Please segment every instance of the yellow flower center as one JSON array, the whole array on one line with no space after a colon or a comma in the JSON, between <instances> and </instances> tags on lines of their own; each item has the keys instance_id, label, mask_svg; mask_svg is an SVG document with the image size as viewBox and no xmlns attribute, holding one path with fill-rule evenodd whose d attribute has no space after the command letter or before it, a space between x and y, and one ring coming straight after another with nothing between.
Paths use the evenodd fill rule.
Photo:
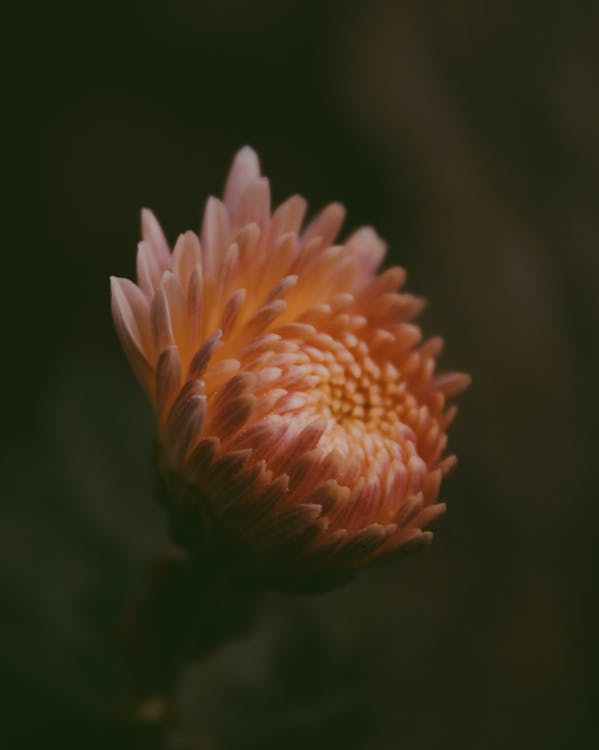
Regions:
<instances>
[{"instance_id":1,"label":"yellow flower center","mask_svg":"<svg viewBox=\"0 0 599 750\"><path fill-rule=\"evenodd\" d=\"M323 380L319 385L320 394L319 409L322 415L333 419L341 426L351 432L357 428L371 432L380 432L391 435L398 421L397 411L401 394L405 387L385 376L380 366L373 361L364 342L359 341L350 347L341 346L343 364L337 360L331 363L329 377Z\"/></svg>"}]
</instances>

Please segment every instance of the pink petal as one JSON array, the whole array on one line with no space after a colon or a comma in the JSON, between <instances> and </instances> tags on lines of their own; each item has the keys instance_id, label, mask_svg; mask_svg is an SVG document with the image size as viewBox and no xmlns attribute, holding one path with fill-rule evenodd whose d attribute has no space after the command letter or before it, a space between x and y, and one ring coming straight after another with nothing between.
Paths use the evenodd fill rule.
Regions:
<instances>
[{"instance_id":1,"label":"pink petal","mask_svg":"<svg viewBox=\"0 0 599 750\"><path fill-rule=\"evenodd\" d=\"M141 213L142 235L143 239L150 244L160 265L161 270L168 270L171 266L171 256L169 246L162 229L153 212L146 208L143 208Z\"/></svg>"},{"instance_id":2,"label":"pink petal","mask_svg":"<svg viewBox=\"0 0 599 750\"><path fill-rule=\"evenodd\" d=\"M260 167L257 155L253 149L249 146L245 146L236 153L226 183L224 193L224 202L231 214L236 211L241 197L246 190L249 184L260 177Z\"/></svg>"},{"instance_id":3,"label":"pink petal","mask_svg":"<svg viewBox=\"0 0 599 750\"><path fill-rule=\"evenodd\" d=\"M214 415L208 428L208 432L217 435L223 439L235 432L244 424L245 424L254 411L256 404L256 397L251 394L244 394L222 406Z\"/></svg>"},{"instance_id":4,"label":"pink petal","mask_svg":"<svg viewBox=\"0 0 599 750\"><path fill-rule=\"evenodd\" d=\"M162 422L164 422L168 413L172 406L181 386L181 362L179 352L177 347L173 345L168 347L161 352L158 360L156 372L156 393L157 409Z\"/></svg>"},{"instance_id":5,"label":"pink petal","mask_svg":"<svg viewBox=\"0 0 599 750\"><path fill-rule=\"evenodd\" d=\"M304 232L301 239L303 244L307 244L311 240L317 237L321 237L323 246L331 245L339 232L345 216L345 208L339 203L332 203L326 207L321 213L317 215Z\"/></svg>"},{"instance_id":6,"label":"pink petal","mask_svg":"<svg viewBox=\"0 0 599 750\"><path fill-rule=\"evenodd\" d=\"M470 385L471 381L471 377L464 373L454 372L435 376L433 383L434 387L441 391L446 397L450 398L460 393Z\"/></svg>"},{"instance_id":7,"label":"pink petal","mask_svg":"<svg viewBox=\"0 0 599 750\"><path fill-rule=\"evenodd\" d=\"M189 330L187 326L187 308L184 291L180 281L172 272L168 271L163 274L162 284L167 299L173 333L177 344L183 351L187 350Z\"/></svg>"},{"instance_id":8,"label":"pink petal","mask_svg":"<svg viewBox=\"0 0 599 750\"><path fill-rule=\"evenodd\" d=\"M149 242L143 241L138 244L138 248L136 265L138 283L143 292L151 299L160 282L161 276L161 272L160 261Z\"/></svg>"},{"instance_id":9,"label":"pink petal","mask_svg":"<svg viewBox=\"0 0 599 750\"><path fill-rule=\"evenodd\" d=\"M189 343L192 350L196 346L201 334L201 328L203 313L204 292L203 275L201 264L197 262L190 276L187 294L187 313L189 328Z\"/></svg>"},{"instance_id":10,"label":"pink petal","mask_svg":"<svg viewBox=\"0 0 599 750\"><path fill-rule=\"evenodd\" d=\"M213 436L201 440L191 453L187 461L186 473L189 481L200 486L205 482L208 470L219 451L220 446L220 442L218 438Z\"/></svg>"},{"instance_id":11,"label":"pink petal","mask_svg":"<svg viewBox=\"0 0 599 750\"><path fill-rule=\"evenodd\" d=\"M111 301L112 313L117 333L126 354L138 378L146 390L152 395L153 389L153 370L143 344L139 326L130 305L129 299L123 288L122 280L111 276Z\"/></svg>"},{"instance_id":12,"label":"pink petal","mask_svg":"<svg viewBox=\"0 0 599 750\"><path fill-rule=\"evenodd\" d=\"M224 338L228 335L234 327L238 319L245 302L247 294L245 289L241 288L234 292L228 300L223 309L221 320L221 327Z\"/></svg>"},{"instance_id":13,"label":"pink petal","mask_svg":"<svg viewBox=\"0 0 599 750\"><path fill-rule=\"evenodd\" d=\"M270 219L270 187L267 178L259 178L249 184L242 195L237 208L233 216L233 228L238 230L250 223L255 223L262 231Z\"/></svg>"},{"instance_id":14,"label":"pink petal","mask_svg":"<svg viewBox=\"0 0 599 750\"><path fill-rule=\"evenodd\" d=\"M183 289L187 289L191 275L197 264L201 263L202 258L199 239L193 231L188 231L178 237L173 251L172 262L173 271L179 279Z\"/></svg>"},{"instance_id":15,"label":"pink petal","mask_svg":"<svg viewBox=\"0 0 599 750\"><path fill-rule=\"evenodd\" d=\"M150 310L148 301L138 287L131 280L111 277L111 285L113 308L118 314L119 319L126 328L130 336L139 350L149 362L152 357L153 349L150 325Z\"/></svg>"},{"instance_id":16,"label":"pink petal","mask_svg":"<svg viewBox=\"0 0 599 750\"><path fill-rule=\"evenodd\" d=\"M200 437L206 411L206 398L203 394L203 383L199 381L189 381L181 390L168 416L165 429L166 437L166 445L171 455L173 465L178 467L184 461L185 455L193 444L197 443Z\"/></svg>"},{"instance_id":17,"label":"pink petal","mask_svg":"<svg viewBox=\"0 0 599 750\"><path fill-rule=\"evenodd\" d=\"M352 234L346 242L346 248L356 256L362 279L366 279L372 276L381 263L386 253L386 244L376 233L371 227L362 227Z\"/></svg>"},{"instance_id":18,"label":"pink petal","mask_svg":"<svg viewBox=\"0 0 599 750\"><path fill-rule=\"evenodd\" d=\"M228 211L224 204L214 197L210 197L206 203L201 234L201 249L205 273L212 276L219 268L230 242L230 223Z\"/></svg>"},{"instance_id":19,"label":"pink petal","mask_svg":"<svg viewBox=\"0 0 599 750\"><path fill-rule=\"evenodd\" d=\"M252 338L259 335L287 309L286 301L278 299L260 308L248 322L243 329L244 338Z\"/></svg>"},{"instance_id":20,"label":"pink petal","mask_svg":"<svg viewBox=\"0 0 599 750\"><path fill-rule=\"evenodd\" d=\"M222 334L222 330L217 330L201 346L193 357L189 366L188 377L190 378L199 379L203 377L205 371L209 361L214 351L223 345L220 339Z\"/></svg>"},{"instance_id":21,"label":"pink petal","mask_svg":"<svg viewBox=\"0 0 599 750\"><path fill-rule=\"evenodd\" d=\"M167 295L162 284L157 290L152 301L150 315L155 348L158 353L175 344L175 340Z\"/></svg>"},{"instance_id":22,"label":"pink petal","mask_svg":"<svg viewBox=\"0 0 599 750\"><path fill-rule=\"evenodd\" d=\"M300 196L294 195L278 207L274 212L272 216L269 232L269 244L274 242L281 236L285 234L292 233L299 234L301 227L307 208L307 202Z\"/></svg>"},{"instance_id":23,"label":"pink petal","mask_svg":"<svg viewBox=\"0 0 599 750\"><path fill-rule=\"evenodd\" d=\"M356 564L373 554L377 549L382 546L389 536L390 531L396 527L386 527L378 523L374 523L363 529L347 540L335 556L335 561L345 564Z\"/></svg>"}]
</instances>

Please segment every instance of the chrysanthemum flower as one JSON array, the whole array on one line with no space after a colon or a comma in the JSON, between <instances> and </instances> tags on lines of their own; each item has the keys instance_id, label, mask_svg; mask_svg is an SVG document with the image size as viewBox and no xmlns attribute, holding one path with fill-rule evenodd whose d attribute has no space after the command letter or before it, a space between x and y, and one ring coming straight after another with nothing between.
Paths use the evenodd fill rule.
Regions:
<instances>
[{"instance_id":1,"label":"chrysanthemum flower","mask_svg":"<svg viewBox=\"0 0 599 750\"><path fill-rule=\"evenodd\" d=\"M206 532L226 540L257 571L281 577L320 572L346 572L378 559L391 558L428 543L433 535L423 529L445 509L437 500L442 478L455 463L454 456L444 457L447 429L456 411L445 402L468 385L469 377L460 373L435 374L435 364L443 342L437 337L422 343L420 328L411 322L423 305L420 299L399 291L406 274L397 266L377 274L386 246L371 228L361 228L341 243L334 244L345 214L341 204L330 204L303 229L306 201L295 195L271 212L269 182L261 175L257 155L247 146L235 156L222 199L208 198L200 236L189 231L179 236L172 252L158 223L150 211L142 211L142 234L137 257L137 283L112 277L112 310L118 334L135 372L157 411L161 469L169 478L169 512L187 540Z\"/></svg>"}]
</instances>

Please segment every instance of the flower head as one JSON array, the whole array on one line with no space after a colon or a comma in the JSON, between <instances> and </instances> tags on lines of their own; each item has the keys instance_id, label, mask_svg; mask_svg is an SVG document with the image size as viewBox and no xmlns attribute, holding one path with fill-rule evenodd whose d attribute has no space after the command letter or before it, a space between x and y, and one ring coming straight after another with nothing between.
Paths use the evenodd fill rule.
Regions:
<instances>
[{"instance_id":1,"label":"flower head","mask_svg":"<svg viewBox=\"0 0 599 750\"><path fill-rule=\"evenodd\" d=\"M167 503L172 517L187 527L186 537L193 540L196 526L229 540L258 571L277 571L277 576L309 574L314 571L346 572L372 561L393 557L428 543L433 535L423 529L445 509L437 498L442 478L456 462L453 456L444 457L447 429L456 407L446 408L446 400L466 387L470 379L461 373L435 374L435 363L443 342L437 337L422 343L420 328L411 322L423 305L420 299L399 291L406 273L397 266L376 274L385 254L385 245L371 228L361 228L343 242L334 244L345 214L341 204L330 204L303 229L306 201L295 195L271 212L269 182L261 176L257 155L247 146L235 156L222 201L212 197L207 200L200 237L189 231L179 236L172 252L154 215L144 209L137 261L137 283L112 277L112 309L117 331L131 364L157 411L161 467L172 483Z\"/></svg>"}]
</instances>

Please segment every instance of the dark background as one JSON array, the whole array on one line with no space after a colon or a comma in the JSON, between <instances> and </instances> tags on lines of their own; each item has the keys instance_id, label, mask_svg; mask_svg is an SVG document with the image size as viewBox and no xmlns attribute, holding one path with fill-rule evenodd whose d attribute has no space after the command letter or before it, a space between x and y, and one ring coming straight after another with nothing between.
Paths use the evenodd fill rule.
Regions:
<instances>
[{"instance_id":1,"label":"dark background","mask_svg":"<svg viewBox=\"0 0 599 750\"><path fill-rule=\"evenodd\" d=\"M154 501L150 465L153 418L116 342L109 311L108 274L133 275L140 206L153 207L170 237L198 225L205 197L220 192L230 158L244 142L257 148L277 202L296 191L308 196L312 210L336 198L348 207L346 230L372 223L390 244L390 260L408 268L408 288L430 299L422 324L426 332L444 335L448 348L442 364L474 375L449 442L461 462L443 489L449 508L430 551L319 598L270 597L257 631L185 673L179 697L183 741L199 750L326 747L388 749L589 747L597 738L597 621L593 619L598 510L597 475L599 268L599 17L596 3L326 1L318 4L273 0L126 2L21 5L4 22L5 186L3 372L4 378L0 571L1 747L114 748L108 717L121 679L112 626L135 587L141 561L165 539L164 520Z\"/></svg>"}]
</instances>

